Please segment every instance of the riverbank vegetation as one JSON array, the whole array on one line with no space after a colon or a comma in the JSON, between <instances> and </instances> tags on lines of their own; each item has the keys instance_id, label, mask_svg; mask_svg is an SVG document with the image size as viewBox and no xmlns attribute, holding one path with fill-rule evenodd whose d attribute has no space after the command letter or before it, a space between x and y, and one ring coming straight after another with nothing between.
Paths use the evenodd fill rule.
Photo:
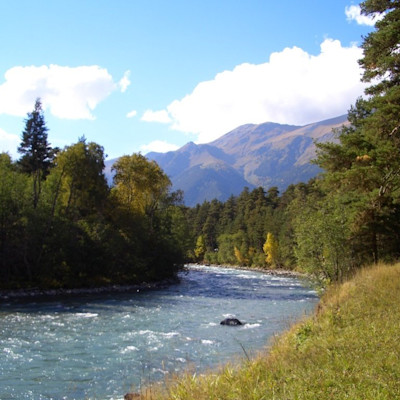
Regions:
<instances>
[{"instance_id":1,"label":"riverbank vegetation","mask_svg":"<svg viewBox=\"0 0 400 400\"><path fill-rule=\"evenodd\" d=\"M331 285L322 298L315 315L295 325L285 334L276 338L269 348L252 360L243 359L241 363L226 365L220 371L201 374L188 373L184 375L143 391L140 398L147 399L194 400L230 399L251 400L269 399L280 400L348 399L357 400L388 400L400 398L400 365L397 358L400 353L400 344L398 337L400 314L398 303L400 296L400 264L390 266L380 265L360 270L354 278L342 284Z\"/></svg>"},{"instance_id":2,"label":"riverbank vegetation","mask_svg":"<svg viewBox=\"0 0 400 400\"><path fill-rule=\"evenodd\" d=\"M16 163L6 154L0 154L0 245L1 253L0 276L0 288L57 288L101 286L112 283L127 284L147 282L173 277L183 261L179 235L179 209L180 193L170 193L171 182L158 165L139 154L121 157L114 167L116 173L113 187L109 189L104 174L104 149L94 142L87 143L85 138L80 138L78 142L61 150L52 148L47 140L47 129L39 98L33 112L28 115L19 150L22 156Z\"/></svg>"}]
</instances>

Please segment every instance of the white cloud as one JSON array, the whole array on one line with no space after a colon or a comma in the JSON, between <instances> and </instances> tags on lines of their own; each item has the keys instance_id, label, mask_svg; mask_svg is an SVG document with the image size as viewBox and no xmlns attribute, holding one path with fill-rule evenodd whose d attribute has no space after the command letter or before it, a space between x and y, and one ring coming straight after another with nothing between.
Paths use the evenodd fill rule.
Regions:
<instances>
[{"instance_id":1,"label":"white cloud","mask_svg":"<svg viewBox=\"0 0 400 400\"><path fill-rule=\"evenodd\" d=\"M374 26L377 21L381 19L383 15L381 14L377 14L374 16L361 15L361 9L359 5L352 5L350 6L346 6L345 9L345 13L348 21L356 21L357 24L361 25Z\"/></svg>"},{"instance_id":2,"label":"white cloud","mask_svg":"<svg viewBox=\"0 0 400 400\"><path fill-rule=\"evenodd\" d=\"M5 72L5 82L0 85L0 114L6 114L18 116L23 116L33 108L34 102L37 97L41 98L44 109L49 109L54 116L67 119L94 119L92 112L99 103L119 88L123 92L129 84L129 71L127 71L119 83L115 83L112 77L107 70L96 65L72 67L54 65L46 66L16 66Z\"/></svg>"},{"instance_id":3,"label":"white cloud","mask_svg":"<svg viewBox=\"0 0 400 400\"><path fill-rule=\"evenodd\" d=\"M129 112L126 114L127 119L128 118L132 118L136 116L137 115L137 111L135 110L133 110Z\"/></svg>"},{"instance_id":4,"label":"white cloud","mask_svg":"<svg viewBox=\"0 0 400 400\"><path fill-rule=\"evenodd\" d=\"M119 82L119 86L121 90L122 93L124 93L127 89L131 83L130 78L129 80L130 72L129 70L125 72L123 77Z\"/></svg>"},{"instance_id":5,"label":"white cloud","mask_svg":"<svg viewBox=\"0 0 400 400\"><path fill-rule=\"evenodd\" d=\"M180 131L197 135L197 142L202 143L209 142L240 125L252 123L274 122L301 125L345 114L358 97L363 93L365 86L360 82L361 70L357 61L362 55L362 50L355 46L343 47L338 40L326 39L320 46L320 53L314 57L298 47L286 48L282 51L271 54L268 62L261 64L242 64L229 71L221 72L212 80L199 83L192 92L184 97L169 104L163 114L165 122L172 121L171 128Z\"/></svg>"},{"instance_id":6,"label":"white cloud","mask_svg":"<svg viewBox=\"0 0 400 400\"><path fill-rule=\"evenodd\" d=\"M159 140L156 140L146 145L142 145L140 149L144 152L152 152L152 151L161 153L165 153L165 152L177 150L179 146Z\"/></svg>"},{"instance_id":7,"label":"white cloud","mask_svg":"<svg viewBox=\"0 0 400 400\"><path fill-rule=\"evenodd\" d=\"M167 123L171 123L172 121L169 115L167 110L154 111L150 110L146 110L143 115L141 119L143 121L150 122Z\"/></svg>"},{"instance_id":8,"label":"white cloud","mask_svg":"<svg viewBox=\"0 0 400 400\"><path fill-rule=\"evenodd\" d=\"M11 157L15 159L18 158L18 154L17 149L21 141L21 139L18 135L12 134L7 133L7 132L0 128L0 152L8 152Z\"/></svg>"}]
</instances>

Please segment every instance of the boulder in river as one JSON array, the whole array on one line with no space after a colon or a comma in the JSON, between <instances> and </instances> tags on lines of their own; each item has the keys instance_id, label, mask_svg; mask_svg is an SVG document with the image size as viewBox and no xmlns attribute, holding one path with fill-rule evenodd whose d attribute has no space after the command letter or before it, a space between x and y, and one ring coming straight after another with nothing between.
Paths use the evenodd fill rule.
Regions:
<instances>
[{"instance_id":1,"label":"boulder in river","mask_svg":"<svg viewBox=\"0 0 400 400\"><path fill-rule=\"evenodd\" d=\"M220 322L221 325L236 326L243 325L243 323L241 321L236 318L227 318Z\"/></svg>"}]
</instances>

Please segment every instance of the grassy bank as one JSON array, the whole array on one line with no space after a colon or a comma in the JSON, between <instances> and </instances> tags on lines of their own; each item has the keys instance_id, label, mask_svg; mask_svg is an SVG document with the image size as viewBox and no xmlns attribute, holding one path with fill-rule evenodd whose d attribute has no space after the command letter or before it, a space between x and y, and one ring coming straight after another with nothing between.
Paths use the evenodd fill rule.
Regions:
<instances>
[{"instance_id":1,"label":"grassy bank","mask_svg":"<svg viewBox=\"0 0 400 400\"><path fill-rule=\"evenodd\" d=\"M389 400L400 398L400 264L393 266L379 266L363 270L352 280L336 287L331 287L321 300L314 317L292 327L289 332L278 338L266 354L260 354L258 358L238 366L228 365L221 372L202 375L187 374L169 382L162 388L163 394L153 388L141 396L148 399L200 400L219 399L259 399L290 400L315 399Z\"/></svg>"}]
</instances>

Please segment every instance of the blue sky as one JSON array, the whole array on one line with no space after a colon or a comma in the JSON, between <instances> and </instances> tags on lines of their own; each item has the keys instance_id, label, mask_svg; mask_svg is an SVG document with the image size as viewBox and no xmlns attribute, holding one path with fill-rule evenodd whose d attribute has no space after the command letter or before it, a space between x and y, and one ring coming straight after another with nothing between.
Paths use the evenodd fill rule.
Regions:
<instances>
[{"instance_id":1,"label":"blue sky","mask_svg":"<svg viewBox=\"0 0 400 400\"><path fill-rule=\"evenodd\" d=\"M190 141L206 144L242 124L268 121L301 125L344 114L364 90L357 61L361 56L362 37L372 31L371 21L359 17L358 3L350 0L254 0L148 1L126 0L11 1L0 0L0 151L8 151L15 159L27 112L32 111L36 97L42 98L51 144L62 148L76 142L81 135L104 146L108 158L140 152L173 150Z\"/></svg>"}]
</instances>

